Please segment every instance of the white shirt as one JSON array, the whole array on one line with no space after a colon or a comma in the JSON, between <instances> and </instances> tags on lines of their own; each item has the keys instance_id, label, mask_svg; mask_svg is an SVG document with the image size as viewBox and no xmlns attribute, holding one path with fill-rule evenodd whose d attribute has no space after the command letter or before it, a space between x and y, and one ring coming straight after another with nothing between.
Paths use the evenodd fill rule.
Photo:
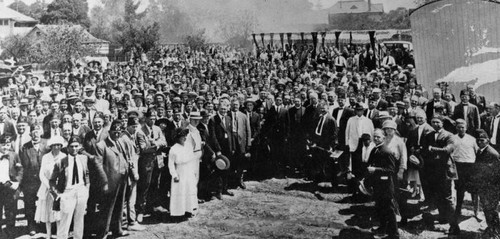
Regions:
<instances>
[{"instance_id":1,"label":"white shirt","mask_svg":"<svg viewBox=\"0 0 500 239\"><path fill-rule=\"evenodd\" d=\"M339 127L340 119L343 113L344 109L345 108L339 108L338 112L336 117L337 127Z\"/></svg>"},{"instance_id":2,"label":"white shirt","mask_svg":"<svg viewBox=\"0 0 500 239\"><path fill-rule=\"evenodd\" d=\"M2 159L4 160L0 160L0 183L5 183L8 181L10 181L10 172L9 174L10 168L10 163L8 159Z\"/></svg>"},{"instance_id":3,"label":"white shirt","mask_svg":"<svg viewBox=\"0 0 500 239\"><path fill-rule=\"evenodd\" d=\"M84 185L83 172L83 166L81 162L74 156L70 155L68 155L68 166L67 168L66 189L70 189L75 186L74 184L73 186L73 169L75 161L77 163L78 177L78 182L76 185Z\"/></svg>"},{"instance_id":4,"label":"white shirt","mask_svg":"<svg viewBox=\"0 0 500 239\"><path fill-rule=\"evenodd\" d=\"M495 145L500 142L496 142L496 140L498 132L498 126L500 119L500 113L494 118L493 125L493 131L490 142Z\"/></svg>"},{"instance_id":5,"label":"white shirt","mask_svg":"<svg viewBox=\"0 0 500 239\"><path fill-rule=\"evenodd\" d=\"M467 116L468 108L469 108L468 104L465 104L464 107L464 117L463 115L464 118L462 119L467 120Z\"/></svg>"},{"instance_id":6,"label":"white shirt","mask_svg":"<svg viewBox=\"0 0 500 239\"><path fill-rule=\"evenodd\" d=\"M465 134L463 138L462 138L457 135L456 136L454 143L454 149L451 155L451 157L456 161L454 162L463 163L474 163L476 158L475 154L479 147L477 146L475 138L468 134Z\"/></svg>"},{"instance_id":7,"label":"white shirt","mask_svg":"<svg viewBox=\"0 0 500 239\"><path fill-rule=\"evenodd\" d=\"M419 125L418 128L418 137L417 144L420 145L420 142L424 127L423 123L422 125Z\"/></svg>"},{"instance_id":8,"label":"white shirt","mask_svg":"<svg viewBox=\"0 0 500 239\"><path fill-rule=\"evenodd\" d=\"M366 147L363 143L362 152L362 162L367 163L371 152L375 146L376 145L372 142L369 142L371 143L367 146Z\"/></svg>"}]
</instances>

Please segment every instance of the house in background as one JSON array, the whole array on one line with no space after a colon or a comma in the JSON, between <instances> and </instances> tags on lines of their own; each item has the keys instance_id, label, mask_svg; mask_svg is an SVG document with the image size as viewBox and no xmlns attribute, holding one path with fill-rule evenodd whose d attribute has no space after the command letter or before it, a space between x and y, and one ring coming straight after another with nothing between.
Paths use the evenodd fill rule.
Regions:
<instances>
[{"instance_id":1,"label":"house in background","mask_svg":"<svg viewBox=\"0 0 500 239\"><path fill-rule=\"evenodd\" d=\"M24 35L34 27L38 22L38 21L32 18L14 10L10 8L5 5L4 0L0 0L0 40L10 35L19 34Z\"/></svg>"},{"instance_id":2,"label":"house in background","mask_svg":"<svg viewBox=\"0 0 500 239\"><path fill-rule=\"evenodd\" d=\"M367 17L375 21L380 21L381 17L384 12L383 4L372 4L370 0L367 1L363 0L341 0L328 9L329 13L328 17L328 21L330 25L334 25L338 23L338 19L340 19L347 14L354 15L352 14Z\"/></svg>"},{"instance_id":3,"label":"house in background","mask_svg":"<svg viewBox=\"0 0 500 239\"><path fill-rule=\"evenodd\" d=\"M109 48L110 44L108 41L96 38L80 25L71 25L78 31L82 31L84 40L81 44L90 44L94 46L96 51L96 56L107 56L109 53ZM48 29L61 27L58 25L44 25L38 24L31 29L27 34L26 37L32 38L36 40L38 39L47 33Z\"/></svg>"}]
</instances>

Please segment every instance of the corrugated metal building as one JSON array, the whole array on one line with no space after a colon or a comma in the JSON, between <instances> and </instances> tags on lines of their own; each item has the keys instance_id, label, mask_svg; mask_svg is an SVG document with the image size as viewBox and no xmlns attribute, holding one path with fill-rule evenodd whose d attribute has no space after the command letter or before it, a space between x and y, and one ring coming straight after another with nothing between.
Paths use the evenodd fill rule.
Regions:
<instances>
[{"instance_id":1,"label":"corrugated metal building","mask_svg":"<svg viewBox=\"0 0 500 239\"><path fill-rule=\"evenodd\" d=\"M440 0L422 6L411 13L412 32L418 80L429 90L435 87L437 81L443 81L450 82L450 87L455 95L468 84L473 84L478 93L486 96L486 100L500 102L500 8L500 3L495 1L479 0Z\"/></svg>"}]
</instances>

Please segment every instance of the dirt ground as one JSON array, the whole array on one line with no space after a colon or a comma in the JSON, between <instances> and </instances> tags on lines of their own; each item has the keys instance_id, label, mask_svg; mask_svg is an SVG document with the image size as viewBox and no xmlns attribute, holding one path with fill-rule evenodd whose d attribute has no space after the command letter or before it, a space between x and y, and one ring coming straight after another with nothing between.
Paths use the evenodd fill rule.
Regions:
<instances>
[{"instance_id":1,"label":"dirt ground","mask_svg":"<svg viewBox=\"0 0 500 239\"><path fill-rule=\"evenodd\" d=\"M140 232L134 232L126 238L137 239L162 238L323 238L373 238L369 232L370 228L377 225L376 218L372 218L373 214L373 203L352 204L348 195L341 192L333 192L325 185L321 194L325 200L320 200L310 191L311 183L300 179L269 179L261 182L251 181L247 183L247 190L233 190L235 197L224 196L222 201L216 200L201 204L197 216L185 222L177 223L163 223L150 217L145 218L146 231ZM401 238L446 238L447 225L438 225L438 230L434 231L422 230L421 216L418 215L409 221L408 226L400 229ZM484 220L480 224L472 215L471 208L467 205L463 212L466 216L461 218L461 224L462 234L459 238L478 238L480 230L486 227L483 214L480 212L480 218ZM21 236L18 238L30 238L27 236ZM22 219L18 224L23 224Z\"/></svg>"}]
</instances>

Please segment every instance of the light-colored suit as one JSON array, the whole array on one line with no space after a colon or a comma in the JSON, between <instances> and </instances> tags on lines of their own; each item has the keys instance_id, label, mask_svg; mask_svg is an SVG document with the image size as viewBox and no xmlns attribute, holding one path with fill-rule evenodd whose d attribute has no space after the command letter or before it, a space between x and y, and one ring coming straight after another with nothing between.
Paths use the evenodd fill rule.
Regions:
<instances>
[{"instance_id":1,"label":"light-colored suit","mask_svg":"<svg viewBox=\"0 0 500 239\"><path fill-rule=\"evenodd\" d=\"M346 139L346 144L349 148L350 152L352 152L356 151L358 147L359 139L361 138L362 134L368 134L372 137L374 132L374 127L372 121L366 117L364 116L359 117L355 116L354 116L349 119L347 123L345 139Z\"/></svg>"},{"instance_id":2,"label":"light-colored suit","mask_svg":"<svg viewBox=\"0 0 500 239\"><path fill-rule=\"evenodd\" d=\"M233 118L235 113L236 116L237 134L237 142L235 142L235 146L238 147L241 153L246 153L246 150L250 148L251 144L251 140L252 134L250 125L250 121L248 119L246 115L239 111L235 112L232 112L228 113L231 118L231 124L229 127L232 133L233 129L232 128Z\"/></svg>"}]
</instances>

